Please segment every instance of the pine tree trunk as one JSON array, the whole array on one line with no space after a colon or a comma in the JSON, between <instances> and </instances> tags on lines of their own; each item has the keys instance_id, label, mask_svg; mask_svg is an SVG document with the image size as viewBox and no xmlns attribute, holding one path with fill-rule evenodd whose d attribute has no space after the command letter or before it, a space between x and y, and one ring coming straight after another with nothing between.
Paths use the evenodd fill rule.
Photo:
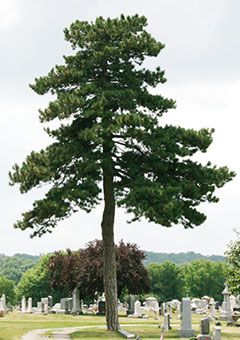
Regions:
<instances>
[{"instance_id":1,"label":"pine tree trunk","mask_svg":"<svg viewBox=\"0 0 240 340\"><path fill-rule=\"evenodd\" d=\"M103 167L103 179L104 201L105 203L102 221L101 225L102 229L103 246L104 252L103 256L104 268L104 288L106 300L106 317L107 329L111 331L115 331L119 329L118 317L117 302L117 288L116 265L116 258L114 240L114 227L115 205L113 182L113 177L111 167Z\"/></svg>"}]
</instances>

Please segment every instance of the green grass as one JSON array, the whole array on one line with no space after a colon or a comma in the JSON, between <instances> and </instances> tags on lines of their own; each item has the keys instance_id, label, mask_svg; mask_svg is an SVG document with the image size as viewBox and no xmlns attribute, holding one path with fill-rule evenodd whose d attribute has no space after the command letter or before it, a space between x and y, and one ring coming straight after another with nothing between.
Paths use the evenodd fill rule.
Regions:
<instances>
[{"instance_id":1,"label":"green grass","mask_svg":"<svg viewBox=\"0 0 240 340\"><path fill-rule=\"evenodd\" d=\"M85 331L76 332L71 335L71 339L85 339L98 340L99 338L104 339L123 339L123 337L117 332L110 332L102 330L96 330L98 331L92 330L87 330L89 331L83 330Z\"/></svg>"},{"instance_id":2,"label":"green grass","mask_svg":"<svg viewBox=\"0 0 240 340\"><path fill-rule=\"evenodd\" d=\"M92 326L94 328L85 329L75 332L72 336L73 339L88 339L92 340L103 339L123 339L122 336L117 333L112 333L93 326L102 325L105 325L105 318L103 317L86 315L82 316L60 315L50 314L46 316L39 314L34 315L22 314L15 311L0 319L0 340L18 340L27 332L34 329L45 329L48 335L52 334L47 329L52 328L77 327L82 326ZM159 321L152 318L152 317L147 320L122 317L120 319L120 324L124 325L122 328L139 335L145 340L160 339L160 330L158 327ZM224 322L222 328L222 340L240 340L240 328L232 327L226 327ZM174 318L171 323L173 329L165 334L164 339L171 340L182 339L178 337L179 321L178 319ZM197 316L193 315L193 327L198 333L199 329L199 323L201 316Z\"/></svg>"},{"instance_id":3,"label":"green grass","mask_svg":"<svg viewBox=\"0 0 240 340\"><path fill-rule=\"evenodd\" d=\"M2 318L0 318L0 340L19 340L21 337L23 335L29 331L35 329L59 328L66 327L74 327L90 325L103 325L106 323L104 317L82 316L60 315L50 314L46 316L39 314L30 314L32 315L25 314L21 314L17 312L13 312Z\"/></svg>"}]
</instances>

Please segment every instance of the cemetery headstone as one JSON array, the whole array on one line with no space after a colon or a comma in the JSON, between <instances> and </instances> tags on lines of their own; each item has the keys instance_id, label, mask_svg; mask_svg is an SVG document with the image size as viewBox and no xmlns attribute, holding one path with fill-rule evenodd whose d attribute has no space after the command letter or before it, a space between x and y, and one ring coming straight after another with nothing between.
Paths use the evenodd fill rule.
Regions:
<instances>
[{"instance_id":1,"label":"cemetery headstone","mask_svg":"<svg viewBox=\"0 0 240 340\"><path fill-rule=\"evenodd\" d=\"M28 313L32 313L32 299L30 296L28 299L27 311Z\"/></svg>"},{"instance_id":2,"label":"cemetery headstone","mask_svg":"<svg viewBox=\"0 0 240 340\"><path fill-rule=\"evenodd\" d=\"M225 288L222 293L223 295L223 300L221 312L221 319L224 320L231 321L231 314L232 312L230 302L230 295L231 295L227 284L225 284Z\"/></svg>"},{"instance_id":3,"label":"cemetery headstone","mask_svg":"<svg viewBox=\"0 0 240 340\"><path fill-rule=\"evenodd\" d=\"M180 335L180 337L193 337L195 333L193 329L192 330L191 315L191 303L190 298L184 298L182 299L181 310L181 328L179 333Z\"/></svg>"},{"instance_id":4,"label":"cemetery headstone","mask_svg":"<svg viewBox=\"0 0 240 340\"><path fill-rule=\"evenodd\" d=\"M105 313L105 301L99 301L98 306L98 315L103 315L104 317Z\"/></svg>"},{"instance_id":5,"label":"cemetery headstone","mask_svg":"<svg viewBox=\"0 0 240 340\"><path fill-rule=\"evenodd\" d=\"M145 304L145 308L153 311L159 313L159 304L156 298L154 297L149 297L147 298L146 299Z\"/></svg>"},{"instance_id":6,"label":"cemetery headstone","mask_svg":"<svg viewBox=\"0 0 240 340\"><path fill-rule=\"evenodd\" d=\"M221 340L221 327L215 327L214 334L214 340Z\"/></svg>"},{"instance_id":7,"label":"cemetery headstone","mask_svg":"<svg viewBox=\"0 0 240 340\"><path fill-rule=\"evenodd\" d=\"M171 329L170 322L170 317L169 313L165 313L164 316L164 330L167 331Z\"/></svg>"},{"instance_id":8,"label":"cemetery headstone","mask_svg":"<svg viewBox=\"0 0 240 340\"><path fill-rule=\"evenodd\" d=\"M42 303L41 302L37 302L37 310L41 311L42 307Z\"/></svg>"},{"instance_id":9,"label":"cemetery headstone","mask_svg":"<svg viewBox=\"0 0 240 340\"><path fill-rule=\"evenodd\" d=\"M142 317L141 305L140 301L137 300L134 305L134 312L133 316L136 317Z\"/></svg>"},{"instance_id":10,"label":"cemetery headstone","mask_svg":"<svg viewBox=\"0 0 240 340\"><path fill-rule=\"evenodd\" d=\"M79 290L77 287L73 290L72 299L72 308L71 312L72 314L76 314L80 313L81 309L80 303Z\"/></svg>"},{"instance_id":11,"label":"cemetery headstone","mask_svg":"<svg viewBox=\"0 0 240 340\"><path fill-rule=\"evenodd\" d=\"M53 298L50 294L48 297L48 305L50 308L53 307Z\"/></svg>"},{"instance_id":12,"label":"cemetery headstone","mask_svg":"<svg viewBox=\"0 0 240 340\"><path fill-rule=\"evenodd\" d=\"M129 296L129 308L127 313L129 314L133 314L134 312L134 305L136 300L135 295L131 294Z\"/></svg>"},{"instance_id":13,"label":"cemetery headstone","mask_svg":"<svg viewBox=\"0 0 240 340\"><path fill-rule=\"evenodd\" d=\"M6 304L6 298L5 294L2 294L2 299L1 297L2 305L2 306L5 311L7 307Z\"/></svg>"},{"instance_id":14,"label":"cemetery headstone","mask_svg":"<svg viewBox=\"0 0 240 340\"><path fill-rule=\"evenodd\" d=\"M210 335L210 319L208 318L204 318L201 320L200 327L200 333L197 337L198 340L210 340L213 338Z\"/></svg>"},{"instance_id":15,"label":"cemetery headstone","mask_svg":"<svg viewBox=\"0 0 240 340\"><path fill-rule=\"evenodd\" d=\"M68 311L68 303L67 298L63 298L61 299L60 300L60 310L64 312L65 313L69 312Z\"/></svg>"},{"instance_id":16,"label":"cemetery headstone","mask_svg":"<svg viewBox=\"0 0 240 340\"><path fill-rule=\"evenodd\" d=\"M215 318L216 314L215 306L215 302L213 298L211 298L209 304L209 312L211 317L214 318Z\"/></svg>"},{"instance_id":17,"label":"cemetery headstone","mask_svg":"<svg viewBox=\"0 0 240 340\"><path fill-rule=\"evenodd\" d=\"M21 311L22 313L26 313L26 300L25 296L22 297L21 306Z\"/></svg>"}]
</instances>

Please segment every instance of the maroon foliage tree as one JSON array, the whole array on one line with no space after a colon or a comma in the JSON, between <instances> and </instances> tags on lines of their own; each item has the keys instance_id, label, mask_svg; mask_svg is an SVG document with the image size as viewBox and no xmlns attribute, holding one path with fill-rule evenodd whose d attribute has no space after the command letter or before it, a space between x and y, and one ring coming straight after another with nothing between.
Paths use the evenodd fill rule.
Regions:
<instances>
[{"instance_id":1,"label":"maroon foliage tree","mask_svg":"<svg viewBox=\"0 0 240 340\"><path fill-rule=\"evenodd\" d=\"M81 298L93 298L96 291L100 293L104 291L103 284L103 245L102 241L97 240L89 242L86 248L78 251L56 252L50 258L48 267L50 274L51 283L54 288L67 288L69 293L77 286L79 289ZM118 290L119 297L123 291L127 290L129 294L141 294L150 290L150 281L147 269L144 267L143 262L145 256L144 252L139 249L136 244L127 243L126 245L122 240L116 247L117 272Z\"/></svg>"}]
</instances>

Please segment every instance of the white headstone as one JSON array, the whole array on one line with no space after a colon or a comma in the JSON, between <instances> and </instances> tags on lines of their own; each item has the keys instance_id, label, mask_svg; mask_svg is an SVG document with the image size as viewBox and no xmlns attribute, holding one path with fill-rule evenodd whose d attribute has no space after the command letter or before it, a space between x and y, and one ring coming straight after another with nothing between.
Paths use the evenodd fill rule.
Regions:
<instances>
[{"instance_id":1,"label":"white headstone","mask_svg":"<svg viewBox=\"0 0 240 340\"><path fill-rule=\"evenodd\" d=\"M145 308L153 311L158 313L159 311L159 304L156 298L154 297L150 297L146 299L145 304Z\"/></svg>"},{"instance_id":2,"label":"white headstone","mask_svg":"<svg viewBox=\"0 0 240 340\"><path fill-rule=\"evenodd\" d=\"M134 317L140 317L142 316L141 305L140 301L137 300L134 305Z\"/></svg>"},{"instance_id":3,"label":"white headstone","mask_svg":"<svg viewBox=\"0 0 240 340\"><path fill-rule=\"evenodd\" d=\"M193 337L195 332L194 331L192 328L191 315L191 303L190 298L184 298L182 299L181 310L181 322L180 337Z\"/></svg>"},{"instance_id":4,"label":"white headstone","mask_svg":"<svg viewBox=\"0 0 240 340\"><path fill-rule=\"evenodd\" d=\"M21 311L22 313L26 313L26 299L24 295L22 298L21 307Z\"/></svg>"},{"instance_id":5,"label":"white headstone","mask_svg":"<svg viewBox=\"0 0 240 340\"><path fill-rule=\"evenodd\" d=\"M42 309L42 302L37 302L37 308L40 312Z\"/></svg>"},{"instance_id":6,"label":"white headstone","mask_svg":"<svg viewBox=\"0 0 240 340\"><path fill-rule=\"evenodd\" d=\"M214 334L214 338L212 339L217 340L221 340L221 328L219 327L215 327Z\"/></svg>"},{"instance_id":7,"label":"white headstone","mask_svg":"<svg viewBox=\"0 0 240 340\"><path fill-rule=\"evenodd\" d=\"M5 311L7 307L6 304L6 298L5 294L2 294L2 299L1 297L2 302L2 306Z\"/></svg>"},{"instance_id":8,"label":"white headstone","mask_svg":"<svg viewBox=\"0 0 240 340\"><path fill-rule=\"evenodd\" d=\"M32 298L30 297L29 296L28 301L27 312L30 313L32 313Z\"/></svg>"},{"instance_id":9,"label":"white headstone","mask_svg":"<svg viewBox=\"0 0 240 340\"><path fill-rule=\"evenodd\" d=\"M211 317L212 317L214 318L216 314L215 306L215 302L213 298L211 298L209 304L209 310Z\"/></svg>"},{"instance_id":10,"label":"white headstone","mask_svg":"<svg viewBox=\"0 0 240 340\"><path fill-rule=\"evenodd\" d=\"M225 288L222 293L223 295L223 300L221 312L221 319L229 321L231 320L231 314L232 312L230 302L230 297L231 293L230 292L227 284L225 284Z\"/></svg>"},{"instance_id":11,"label":"white headstone","mask_svg":"<svg viewBox=\"0 0 240 340\"><path fill-rule=\"evenodd\" d=\"M230 306L232 312L233 310L236 306L237 305L235 296L234 295L230 295L229 299L230 301Z\"/></svg>"}]
</instances>

